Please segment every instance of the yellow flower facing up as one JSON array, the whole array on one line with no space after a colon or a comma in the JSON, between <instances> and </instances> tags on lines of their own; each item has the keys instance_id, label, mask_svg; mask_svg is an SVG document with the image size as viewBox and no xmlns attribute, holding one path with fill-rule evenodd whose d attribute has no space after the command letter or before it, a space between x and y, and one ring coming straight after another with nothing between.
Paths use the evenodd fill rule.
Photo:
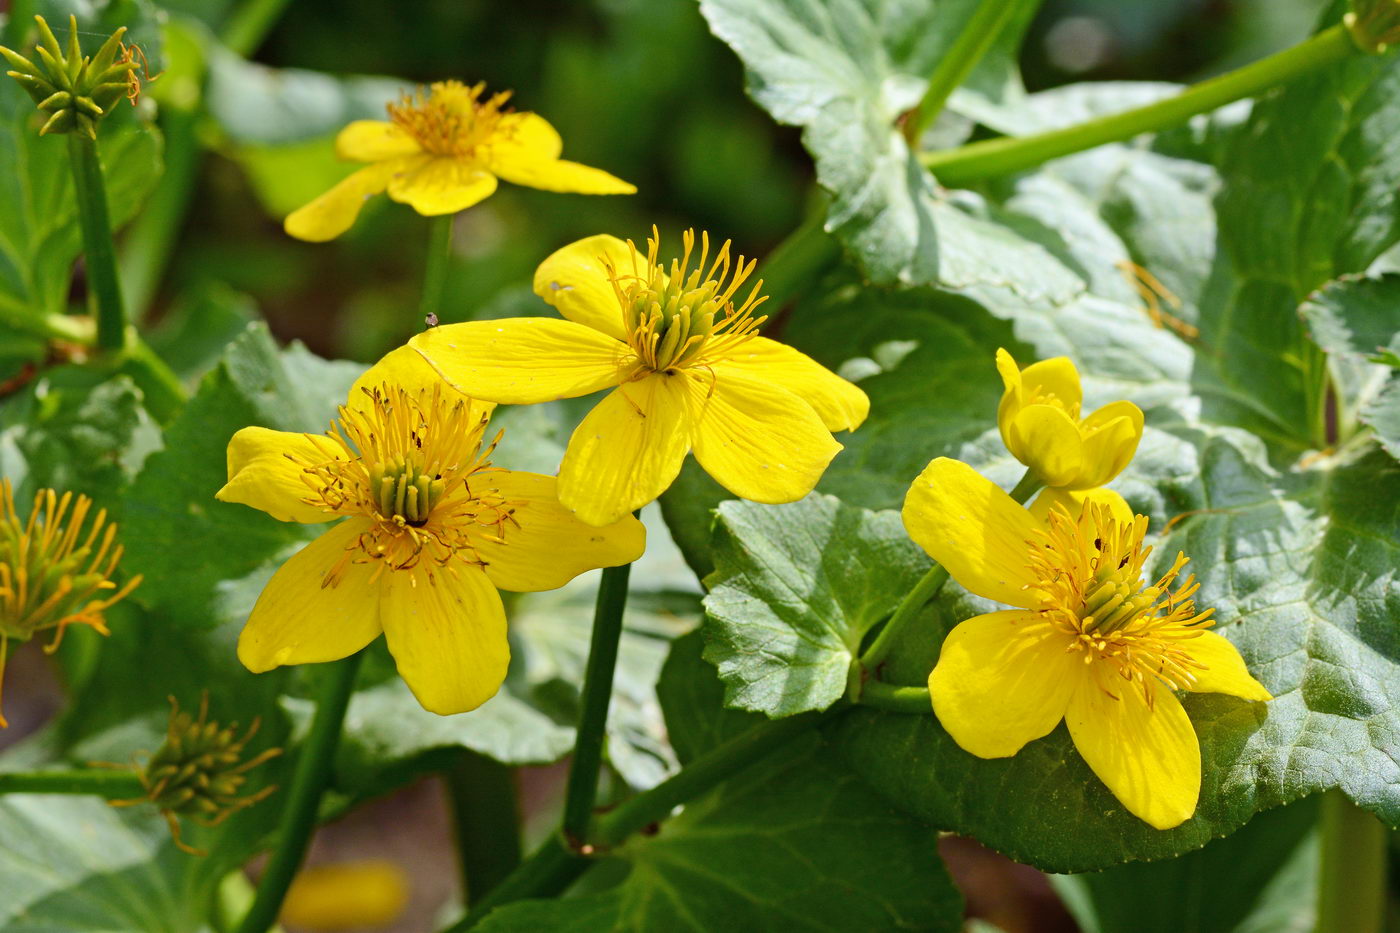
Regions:
<instances>
[{"instance_id":1,"label":"yellow flower facing up","mask_svg":"<svg viewBox=\"0 0 1400 933\"><path fill-rule=\"evenodd\" d=\"M533 591L557 588L586 570L632 562L646 546L643 526L630 515L601 529L583 525L557 503L554 477L493 468L481 446L490 408L446 388L413 350L400 347L363 375L325 436L242 428L228 444L228 483L216 494L220 500L251 505L282 521L314 523L343 518L284 564L265 587L239 639L239 658L256 673L283 665L336 660L358 651L383 632L403 678L425 709L444 715L474 709L497 692L510 662L504 609L497 590Z\"/></svg>"},{"instance_id":2,"label":"yellow flower facing up","mask_svg":"<svg viewBox=\"0 0 1400 933\"><path fill-rule=\"evenodd\" d=\"M1137 406L1125 400L1110 403L1080 419L1082 396L1079 375L1073 363L1064 356L1038 362L1021 371L1008 351L998 349L995 361L1005 387L998 411L998 425L1007 450L1035 473L1046 487L1073 489L1087 489L1105 485L1121 472L1133 458L1143 432L1143 414Z\"/></svg>"},{"instance_id":3,"label":"yellow flower facing up","mask_svg":"<svg viewBox=\"0 0 1400 933\"><path fill-rule=\"evenodd\" d=\"M106 511L100 509L89 525L88 518L93 501L86 496L39 489L27 518L20 518L9 479L0 479L0 682L10 638L27 642L36 632L55 629L55 638L45 651L56 650L68 625L87 625L106 635L105 611L128 595L141 581L139 574L119 587L114 579L124 548L116 542L117 525L107 522ZM0 729L8 724L0 714Z\"/></svg>"},{"instance_id":4,"label":"yellow flower facing up","mask_svg":"<svg viewBox=\"0 0 1400 933\"><path fill-rule=\"evenodd\" d=\"M433 328L409 342L455 387L471 396L509 404L530 404L612 389L574 431L559 471L559 501L589 525L605 525L657 498L674 480L688 451L724 487L739 497L765 503L791 502L810 492L840 447L830 432L857 428L869 411L865 393L798 351L758 335L761 281L740 294L756 263L731 260L728 241L715 252L704 235L697 252L693 231L686 234L681 258L662 263L655 231L644 255L630 242L602 234L576 242L549 256L535 273L534 289L567 319L525 318L464 323Z\"/></svg>"},{"instance_id":5,"label":"yellow flower facing up","mask_svg":"<svg viewBox=\"0 0 1400 933\"><path fill-rule=\"evenodd\" d=\"M913 539L970 592L1017 608L969 618L950 631L928 683L935 715L960 747L982 758L1009 757L1065 720L1076 747L1094 772L1130 812L1159 830L1176 826L1195 813L1201 780L1200 744L1175 691L1223 693L1253 701L1272 697L1250 674L1230 641L1211 630L1213 610L1197 611L1192 598L1199 587L1191 576L1175 583L1188 558L1180 554L1161 577L1148 585L1141 574L1151 549L1142 543L1148 522L1110 490L1044 491L1028 510L967 465L941 457L930 463L908 492L903 509L904 524Z\"/></svg>"},{"instance_id":6,"label":"yellow flower facing up","mask_svg":"<svg viewBox=\"0 0 1400 933\"><path fill-rule=\"evenodd\" d=\"M553 127L538 114L505 110L509 91L485 97L485 83L468 86L456 81L438 82L388 106L390 121L361 120L350 123L338 135L335 146L340 159L369 163L321 196L286 217L285 232L298 239L319 242L333 239L351 227L366 199L387 190L391 199L409 205L424 216L458 213L490 196L496 189L498 179L543 190L589 194L634 194L635 187L601 170L559 158L563 142Z\"/></svg>"}]
</instances>

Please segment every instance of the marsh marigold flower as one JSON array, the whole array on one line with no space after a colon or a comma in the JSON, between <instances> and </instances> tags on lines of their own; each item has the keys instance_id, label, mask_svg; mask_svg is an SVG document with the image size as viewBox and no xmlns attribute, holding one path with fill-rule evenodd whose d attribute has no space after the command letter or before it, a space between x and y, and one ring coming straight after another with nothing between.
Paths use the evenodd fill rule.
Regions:
<instances>
[{"instance_id":1,"label":"marsh marigold flower","mask_svg":"<svg viewBox=\"0 0 1400 933\"><path fill-rule=\"evenodd\" d=\"M128 595L141 581L139 574L120 586L113 580L124 549L116 542L117 526L109 522L103 509L88 523L92 500L85 496L48 489L38 490L27 518L20 518L9 479L0 479L0 680L10 639L27 641L40 631L55 629L54 641L45 648L50 652L56 650L68 625L87 625L106 635L105 611ZM0 714L0 728L7 724Z\"/></svg>"},{"instance_id":2,"label":"marsh marigold flower","mask_svg":"<svg viewBox=\"0 0 1400 933\"><path fill-rule=\"evenodd\" d=\"M1107 490L1043 492L1028 510L964 463L939 457L931 462L909 490L903 509L904 524L913 539L970 592L1017 608L972 617L950 631L928 683L935 714L959 746L982 758L1009 757L1065 720L1075 745L1092 770L1131 813L1160 830L1180 824L1194 813L1201 784L1199 741L1175 691L1223 693L1253 701L1272 697L1250 674L1230 641L1211 630L1213 609L1197 610L1192 598L1198 588L1192 576L1176 581L1188 559L1181 553L1155 582L1144 581L1146 517L1134 515L1119 495Z\"/></svg>"},{"instance_id":3,"label":"marsh marigold flower","mask_svg":"<svg viewBox=\"0 0 1400 933\"><path fill-rule=\"evenodd\" d=\"M351 227L366 199L387 190L391 199L411 206L420 214L428 216L457 213L489 197L496 189L498 179L543 190L589 194L632 194L636 187L598 169L558 158L563 146L558 132L538 114L506 110L509 91L486 96L484 82L469 86L457 81L437 82L388 106L389 121L362 120L349 123L337 136L336 149L340 159L369 163L324 194L286 217L285 229L292 237L317 242L333 239Z\"/></svg>"},{"instance_id":4,"label":"marsh marigold flower","mask_svg":"<svg viewBox=\"0 0 1400 933\"><path fill-rule=\"evenodd\" d=\"M584 419L571 438L559 472L559 501L586 523L601 526L657 498L676 477L689 450L711 476L737 497L768 503L792 502L810 492L840 447L830 432L855 429L866 417L869 402L862 391L798 351L758 335L761 280L739 296L756 263L731 260L728 242L713 252L705 235L697 252L694 233L686 233L681 258L661 263L655 230L644 255L630 242L603 234L578 241L549 256L536 272L533 289L567 319L523 318L464 323L433 328L410 342L453 386L470 395L506 404L529 404L613 389Z\"/></svg>"},{"instance_id":5,"label":"marsh marigold flower","mask_svg":"<svg viewBox=\"0 0 1400 933\"><path fill-rule=\"evenodd\" d=\"M282 665L336 660L358 651L383 632L403 678L426 709L443 715L474 709L496 693L505 676L509 658L504 610L497 589L533 591L557 588L586 570L632 562L646 544L643 526L631 516L603 528L585 527L556 502L554 477L494 468L488 459L495 442L481 449L489 408L446 387L410 348L399 348L362 375L326 435L300 434L250 427L236 433L228 447L228 483L216 494L220 500L251 505L282 521L317 523L341 519L282 566L264 589L240 637L237 653L247 668L258 673Z\"/></svg>"},{"instance_id":6,"label":"marsh marigold flower","mask_svg":"<svg viewBox=\"0 0 1400 933\"><path fill-rule=\"evenodd\" d=\"M1040 361L1021 370L1008 352L999 348L995 360L1005 388L998 412L999 431L1008 450L1035 473L1045 486L1077 490L1103 486L1120 473L1133 458L1143 432L1143 413L1129 401L1114 401L1080 419L1082 396L1079 375L1073 363L1064 356Z\"/></svg>"},{"instance_id":7,"label":"marsh marigold flower","mask_svg":"<svg viewBox=\"0 0 1400 933\"><path fill-rule=\"evenodd\" d=\"M391 926L402 913L408 901L410 889L407 873L391 860L375 859L308 866L296 876L288 892L279 917L280 921L288 926L318 931L379 929Z\"/></svg>"}]
</instances>

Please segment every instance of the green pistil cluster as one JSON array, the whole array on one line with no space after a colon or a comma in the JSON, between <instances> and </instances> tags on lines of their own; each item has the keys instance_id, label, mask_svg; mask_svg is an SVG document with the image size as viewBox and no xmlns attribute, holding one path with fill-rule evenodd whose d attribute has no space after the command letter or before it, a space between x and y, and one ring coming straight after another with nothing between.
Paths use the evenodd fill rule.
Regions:
<instances>
[{"instance_id":1,"label":"green pistil cluster","mask_svg":"<svg viewBox=\"0 0 1400 933\"><path fill-rule=\"evenodd\" d=\"M92 57L83 56L79 42L76 17L70 16L70 33L66 52L42 16L35 16L41 39L35 50L38 64L10 49L0 46L0 53L13 69L6 73L18 82L37 104L39 110L50 115L41 129L40 134L80 132L95 139L98 122L129 92L131 76L137 65L125 55L122 40L127 28L120 27Z\"/></svg>"},{"instance_id":2,"label":"green pistil cluster","mask_svg":"<svg viewBox=\"0 0 1400 933\"><path fill-rule=\"evenodd\" d=\"M402 518L408 525L419 526L426 522L432 510L442 498L446 485L444 480L424 472L414 463L400 455L387 462L375 465L370 472L370 486L381 514L387 518Z\"/></svg>"},{"instance_id":3,"label":"green pistil cluster","mask_svg":"<svg viewBox=\"0 0 1400 933\"><path fill-rule=\"evenodd\" d=\"M279 753L277 749L267 750L247 761L242 761L244 748L257 730L256 721L241 738L236 723L223 728L207 719L207 694L197 718L173 708L165 742L145 766L143 778L150 801L163 811L191 817L208 824L220 822L233 812L256 802L271 792L271 787L252 795L239 795L247 780L246 772Z\"/></svg>"},{"instance_id":4,"label":"green pistil cluster","mask_svg":"<svg viewBox=\"0 0 1400 933\"><path fill-rule=\"evenodd\" d=\"M1084 631L1106 635L1118 630L1152 609L1163 591L1153 585L1139 589L1138 585L1131 585L1119 579L1115 568L1104 568L1096 573L1094 586L1087 594L1083 605L1077 613L1084 625Z\"/></svg>"},{"instance_id":5,"label":"green pistil cluster","mask_svg":"<svg viewBox=\"0 0 1400 933\"><path fill-rule=\"evenodd\" d=\"M721 312L724 302L718 297L719 283L712 279L701 280L701 273L696 269L684 282L675 277L668 282L661 282L659 273L649 287L638 290L624 309L626 327L630 332L638 335L644 343L638 349L650 359L653 369L660 371L683 365L695 357L714 330L715 318Z\"/></svg>"}]
</instances>

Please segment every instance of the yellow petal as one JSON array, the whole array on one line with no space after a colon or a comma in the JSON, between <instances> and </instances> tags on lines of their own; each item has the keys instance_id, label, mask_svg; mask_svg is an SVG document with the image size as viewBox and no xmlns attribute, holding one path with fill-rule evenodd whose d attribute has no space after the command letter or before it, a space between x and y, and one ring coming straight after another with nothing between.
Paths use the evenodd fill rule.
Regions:
<instances>
[{"instance_id":1,"label":"yellow petal","mask_svg":"<svg viewBox=\"0 0 1400 933\"><path fill-rule=\"evenodd\" d=\"M509 159L556 160L562 151L562 141L557 131L546 119L532 112L517 112L504 115L500 120L489 143L489 148L495 158Z\"/></svg>"},{"instance_id":2,"label":"yellow petal","mask_svg":"<svg viewBox=\"0 0 1400 933\"><path fill-rule=\"evenodd\" d=\"M1087 504L1092 503L1107 506L1114 520L1120 522L1132 522L1136 515L1122 496L1110 489L1100 487L1095 489L1073 490L1058 488L1047 488L1041 491L1027 508L1031 514L1042 523L1047 522L1051 510L1057 505L1062 506L1073 518L1078 518Z\"/></svg>"},{"instance_id":3,"label":"yellow petal","mask_svg":"<svg viewBox=\"0 0 1400 933\"><path fill-rule=\"evenodd\" d=\"M403 167L390 178L387 191L393 200L410 205L421 215L432 216L457 213L489 197L497 188L496 177L480 165L449 157L419 157L416 161Z\"/></svg>"},{"instance_id":4,"label":"yellow petal","mask_svg":"<svg viewBox=\"0 0 1400 933\"><path fill-rule=\"evenodd\" d=\"M446 382L412 346L405 345L392 350L362 374L353 385L348 395L347 408L363 410L372 404L367 393L386 385L401 387L414 397L431 398L433 391L439 388L447 395L458 398L466 397ZM468 422L473 423L494 411L495 403L471 399L472 411Z\"/></svg>"},{"instance_id":5,"label":"yellow petal","mask_svg":"<svg viewBox=\"0 0 1400 933\"><path fill-rule=\"evenodd\" d=\"M534 292L569 320L586 325L619 340L625 340L621 306L605 264L611 264L619 275L633 274L633 251L624 241L611 235L599 234L570 243L547 257L536 270L533 282Z\"/></svg>"},{"instance_id":6,"label":"yellow petal","mask_svg":"<svg viewBox=\"0 0 1400 933\"><path fill-rule=\"evenodd\" d=\"M284 522L319 523L336 518L321 504L308 504L304 500L312 496L312 489L303 481L305 465L344 457L343 451L330 438L320 435L276 431L260 427L248 427L239 430L230 440L227 450L228 483L215 494L220 501L248 505Z\"/></svg>"},{"instance_id":7,"label":"yellow petal","mask_svg":"<svg viewBox=\"0 0 1400 933\"><path fill-rule=\"evenodd\" d=\"M586 525L558 502L555 477L525 472L489 472L473 482L472 491L495 490L513 505L512 520L496 534L494 529L476 529L469 535L486 565L487 575L497 587L519 593L555 589L590 569L623 565L639 558L645 548L646 534L643 524L629 514L612 524L601 527Z\"/></svg>"},{"instance_id":8,"label":"yellow petal","mask_svg":"<svg viewBox=\"0 0 1400 933\"><path fill-rule=\"evenodd\" d=\"M1082 400L1082 392L1079 375L1075 366L1067 357L1056 357L1034 363L1022 370L1020 374L1022 389L1028 399L1035 397L1046 398L1054 396L1069 413L1077 416Z\"/></svg>"},{"instance_id":9,"label":"yellow petal","mask_svg":"<svg viewBox=\"0 0 1400 933\"><path fill-rule=\"evenodd\" d=\"M1064 486L1078 477L1083 461L1083 441L1077 424L1062 410L1051 405L1033 404L1021 409L1010 421L1007 445L1009 451L1036 474L1046 486Z\"/></svg>"},{"instance_id":10,"label":"yellow petal","mask_svg":"<svg viewBox=\"0 0 1400 933\"><path fill-rule=\"evenodd\" d=\"M422 150L416 140L397 125L391 122L370 120L359 120L349 124L340 131L336 139L336 154L340 159L367 162L374 162L417 154Z\"/></svg>"},{"instance_id":11,"label":"yellow petal","mask_svg":"<svg viewBox=\"0 0 1400 933\"><path fill-rule=\"evenodd\" d=\"M1050 733L1062 719L1077 685L1086 675L1080 654L1067 652L1068 636L1042 620L1038 613L1014 610L976 616L955 626L944 641L938 662L927 680L935 715L960 747L982 758L1008 757L1017 753L1025 744Z\"/></svg>"},{"instance_id":12,"label":"yellow petal","mask_svg":"<svg viewBox=\"0 0 1400 933\"><path fill-rule=\"evenodd\" d=\"M690 419L685 375L656 375L619 386L588 414L573 433L560 468L557 490L561 504L589 526L607 526L658 497L674 480L690 447Z\"/></svg>"},{"instance_id":13,"label":"yellow petal","mask_svg":"<svg viewBox=\"0 0 1400 933\"><path fill-rule=\"evenodd\" d=\"M1141 411L1133 402L1117 401L1099 408L1081 424L1083 460L1079 474L1073 484L1077 488L1099 486L1112 480L1131 462L1142 436L1144 419Z\"/></svg>"},{"instance_id":14,"label":"yellow petal","mask_svg":"<svg viewBox=\"0 0 1400 933\"><path fill-rule=\"evenodd\" d=\"M977 595L1022 608L1036 608L1036 599L1025 588L1039 582L1029 568L1027 557L1031 544L1043 526L1001 489L961 461L937 457L911 485L902 510L903 523L910 536L961 585Z\"/></svg>"},{"instance_id":15,"label":"yellow petal","mask_svg":"<svg viewBox=\"0 0 1400 933\"><path fill-rule=\"evenodd\" d=\"M401 675L425 710L445 716L478 708L497 692L505 677L510 658L504 609L496 588L478 566L454 564L446 568L436 568L430 576L416 571L386 572L382 578L381 616L388 644Z\"/></svg>"},{"instance_id":16,"label":"yellow petal","mask_svg":"<svg viewBox=\"0 0 1400 933\"><path fill-rule=\"evenodd\" d=\"M635 186L599 169L566 160L518 160L496 156L489 163L490 171L505 181L528 187L555 192L601 195L614 194L632 194L636 192Z\"/></svg>"},{"instance_id":17,"label":"yellow petal","mask_svg":"<svg viewBox=\"0 0 1400 933\"><path fill-rule=\"evenodd\" d=\"M1065 718L1075 745L1092 770L1128 811L1158 829L1169 829L1189 819L1196 810L1202 772L1199 744L1191 723L1175 694L1152 679L1152 702L1149 706L1139 685L1131 685L1100 664L1088 666L1095 676L1085 678L1069 705Z\"/></svg>"},{"instance_id":18,"label":"yellow petal","mask_svg":"<svg viewBox=\"0 0 1400 933\"><path fill-rule=\"evenodd\" d=\"M438 326L414 337L409 343L450 385L469 396L504 404L529 404L590 394L623 381L635 357L625 344L578 323L550 318L515 318Z\"/></svg>"},{"instance_id":19,"label":"yellow petal","mask_svg":"<svg viewBox=\"0 0 1400 933\"><path fill-rule=\"evenodd\" d=\"M721 375L731 371L772 383L791 392L810 404L830 431L854 430L868 417L869 399L862 390L797 350L765 337L754 337L742 344L731 356L714 364L715 371Z\"/></svg>"},{"instance_id":20,"label":"yellow petal","mask_svg":"<svg viewBox=\"0 0 1400 933\"><path fill-rule=\"evenodd\" d=\"M1273 699L1269 691L1249 673L1239 652L1229 640L1216 632L1208 630L1182 644L1193 660L1206 665L1206 670L1197 672L1195 682L1186 688L1193 692L1226 694L1253 701L1267 701Z\"/></svg>"},{"instance_id":21,"label":"yellow petal","mask_svg":"<svg viewBox=\"0 0 1400 933\"><path fill-rule=\"evenodd\" d=\"M397 159L370 165L353 173L318 198L288 215L284 222L284 229L291 237L311 242L323 242L333 239L350 228L364 203L369 198L384 191L398 166Z\"/></svg>"},{"instance_id":22,"label":"yellow petal","mask_svg":"<svg viewBox=\"0 0 1400 933\"><path fill-rule=\"evenodd\" d=\"M702 370L686 373L694 413L693 441L696 460L707 473L734 495L763 504L792 502L810 493L835 455L842 449L808 403L787 390L733 370L713 375Z\"/></svg>"},{"instance_id":23,"label":"yellow petal","mask_svg":"<svg viewBox=\"0 0 1400 933\"><path fill-rule=\"evenodd\" d=\"M410 887L406 872L393 862L384 859L312 865L296 874L278 916L279 922L288 926L320 931L386 928L394 924L407 904Z\"/></svg>"},{"instance_id":24,"label":"yellow petal","mask_svg":"<svg viewBox=\"0 0 1400 933\"><path fill-rule=\"evenodd\" d=\"M346 562L335 585L324 585L326 574L345 560L347 550L356 548L357 537L371 526L368 519L351 518L330 529L290 558L274 575L263 590L238 640L238 659L256 674L282 665L332 661L351 655L372 641L381 632L378 588L370 582L374 567L369 563Z\"/></svg>"}]
</instances>

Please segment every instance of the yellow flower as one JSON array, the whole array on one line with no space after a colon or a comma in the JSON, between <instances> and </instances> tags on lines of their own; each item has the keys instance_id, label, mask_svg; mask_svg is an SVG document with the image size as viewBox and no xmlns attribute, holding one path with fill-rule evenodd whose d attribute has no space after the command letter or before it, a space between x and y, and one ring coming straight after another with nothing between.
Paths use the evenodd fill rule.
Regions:
<instances>
[{"instance_id":1,"label":"yellow flower","mask_svg":"<svg viewBox=\"0 0 1400 933\"><path fill-rule=\"evenodd\" d=\"M141 581L139 574L119 588L113 579L124 549L116 541L117 525L106 522L106 510L99 510L84 536L92 501L86 496L39 489L28 516L22 520L17 511L10 480L0 478L0 681L10 638L27 641L40 630L56 629L54 640L45 650L56 650L68 625L86 624L106 636L105 610L127 596ZM0 729L8 725L0 714Z\"/></svg>"},{"instance_id":2,"label":"yellow flower","mask_svg":"<svg viewBox=\"0 0 1400 933\"><path fill-rule=\"evenodd\" d=\"M228 483L216 494L220 500L251 505L282 521L314 523L343 518L284 564L264 589L240 637L237 653L247 668L258 673L283 665L337 660L360 650L383 631L400 673L425 709L444 715L474 709L498 691L509 662L504 609L497 590L533 591L557 588L588 569L630 563L643 553L644 527L630 516L605 528L586 527L557 504L554 477L492 468L487 459L494 445L480 449L490 407L449 391L411 349L399 348L363 375L325 436L248 427L235 434L228 447Z\"/></svg>"},{"instance_id":3,"label":"yellow flower","mask_svg":"<svg viewBox=\"0 0 1400 933\"><path fill-rule=\"evenodd\" d=\"M409 898L409 884L406 872L394 862L380 859L309 866L296 876L287 894L278 920L289 926L320 931L379 929L391 926L403 912Z\"/></svg>"},{"instance_id":4,"label":"yellow flower","mask_svg":"<svg viewBox=\"0 0 1400 933\"><path fill-rule=\"evenodd\" d=\"M588 194L634 194L635 187L599 169L559 159L563 141L553 127L538 114L503 110L509 91L483 98L485 83L467 86L457 81L435 82L426 94L421 90L388 106L390 121L361 120L350 123L338 135L335 146L340 159L370 163L285 219L285 232L299 239L317 242L333 239L351 227L366 199L387 190L393 200L408 204L425 217L459 212L489 197L497 188L497 179L544 190Z\"/></svg>"},{"instance_id":5,"label":"yellow flower","mask_svg":"<svg viewBox=\"0 0 1400 933\"><path fill-rule=\"evenodd\" d=\"M867 416L868 400L863 392L799 352L757 334L760 281L736 304L735 297L756 263L731 260L727 241L712 256L707 235L696 257L694 232L686 232L682 257L666 266L659 262L656 231L644 256L629 242L605 234L578 241L549 256L535 273L534 290L568 320L529 318L475 322L433 328L409 342L454 386L469 395L509 404L529 404L616 388L587 415L571 438L559 472L559 500L585 523L603 525L657 498L674 479L692 448L701 467L738 497L766 503L791 502L809 493L840 446L830 432L855 429Z\"/></svg>"},{"instance_id":6,"label":"yellow flower","mask_svg":"<svg viewBox=\"0 0 1400 933\"><path fill-rule=\"evenodd\" d=\"M942 458L933 460L910 489L903 508L904 525L914 540L970 592L1018 608L976 616L957 625L949 634L928 683L935 714L960 747L982 758L1009 757L1065 720L1074 744L1094 772L1131 813L1160 830L1176 826L1195 813L1201 777L1198 739L1175 691L1224 693L1250 700L1269 700L1271 695L1248 672L1236 648L1222 636L1209 630L1213 610L1197 611L1191 598L1199 587L1190 575L1172 592L1171 586L1188 559L1180 554L1159 580L1145 586L1141 571L1151 548L1142 546L1148 519L1134 515L1120 496L1107 490L1043 492L1028 511L964 463Z\"/></svg>"},{"instance_id":7,"label":"yellow flower","mask_svg":"<svg viewBox=\"0 0 1400 933\"><path fill-rule=\"evenodd\" d=\"M1073 363L1063 356L1038 362L1021 371L1008 352L999 348L995 361L1005 387L998 411L998 425L1007 450L1035 473L1045 486L1072 489L1087 489L1107 484L1132 460L1143 432L1143 414L1137 406L1127 400L1109 403L1081 420L1080 413L1082 398L1079 375Z\"/></svg>"}]
</instances>

